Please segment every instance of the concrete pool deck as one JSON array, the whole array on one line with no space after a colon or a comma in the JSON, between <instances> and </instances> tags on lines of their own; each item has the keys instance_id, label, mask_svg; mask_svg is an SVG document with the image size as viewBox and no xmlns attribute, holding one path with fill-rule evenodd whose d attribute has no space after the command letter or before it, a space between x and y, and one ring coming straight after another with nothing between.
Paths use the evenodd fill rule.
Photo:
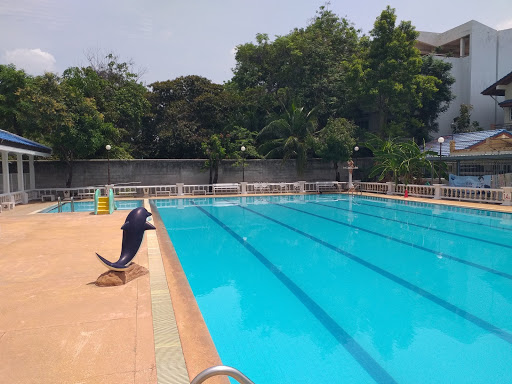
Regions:
<instances>
[{"instance_id":1,"label":"concrete pool deck","mask_svg":"<svg viewBox=\"0 0 512 384\"><path fill-rule=\"evenodd\" d=\"M119 256L122 232L120 228L129 211L117 211L110 215L95 216L89 213L32 214L55 203L31 203L0 212L0 292L0 376L5 383L124 383L144 384L166 382L184 383L207 366L221 363L211 350L212 344L194 299L187 290L188 285L169 240L155 216L158 231L149 231L134 262L150 269L150 273L123 286L102 288L92 284L105 269L95 258L95 251L109 259L115 259ZM390 197L394 199L484 209L512 213L512 207L467 203L436 201L429 199ZM165 323L169 310L175 312L178 327ZM177 354L181 348L185 357L186 369ZM385 198L389 196L362 194ZM209 379L208 383L223 382Z\"/></svg>"},{"instance_id":2,"label":"concrete pool deck","mask_svg":"<svg viewBox=\"0 0 512 384\"><path fill-rule=\"evenodd\" d=\"M51 204L40 203L17 206L11 211L5 211L0 214L0 289L2 293L0 305L0 376L5 383L156 383L156 373L149 279L149 274L122 286L101 288L92 284L105 269L95 258L94 251L110 259L119 257L122 233L120 229L127 212L119 211L111 215L97 216L87 213L29 214ZM147 268L148 264L147 245L144 243L134 261Z\"/></svg>"}]
</instances>

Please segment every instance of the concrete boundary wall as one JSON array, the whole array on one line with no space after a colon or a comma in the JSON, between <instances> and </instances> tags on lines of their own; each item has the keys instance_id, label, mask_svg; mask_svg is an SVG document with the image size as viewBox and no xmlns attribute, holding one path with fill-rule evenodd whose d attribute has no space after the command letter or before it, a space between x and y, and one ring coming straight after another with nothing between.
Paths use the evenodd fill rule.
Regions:
<instances>
[{"instance_id":1,"label":"concrete boundary wall","mask_svg":"<svg viewBox=\"0 0 512 384\"><path fill-rule=\"evenodd\" d=\"M209 174L208 169L203 169L205 161L200 159L182 160L167 159L119 160L109 161L110 167L111 183L115 184L137 182L141 185L167 185L179 183L192 184L207 184L209 180ZM336 179L332 163L325 162L319 159L311 159L308 163L304 176L297 176L295 162L291 160L284 163L280 160L246 160L244 168L245 182L292 182L300 180L311 181L328 181ZM73 163L73 170L72 187L103 185L107 184L108 166L107 160L78 160ZM49 161L41 160L35 162L36 188L65 187L67 168L66 164L58 161ZM232 166L236 162L232 160L226 160L220 165L218 183L242 182L242 166ZM348 180L348 175L345 163L339 165L342 181ZM355 164L361 166L366 159L358 159Z\"/></svg>"}]
</instances>

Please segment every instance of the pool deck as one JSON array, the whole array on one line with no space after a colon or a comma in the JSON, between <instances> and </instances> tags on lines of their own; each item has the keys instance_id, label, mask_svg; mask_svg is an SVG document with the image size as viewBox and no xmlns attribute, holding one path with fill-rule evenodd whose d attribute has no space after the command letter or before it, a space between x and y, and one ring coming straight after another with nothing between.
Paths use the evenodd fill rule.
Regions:
<instances>
[{"instance_id":1,"label":"pool deck","mask_svg":"<svg viewBox=\"0 0 512 384\"><path fill-rule=\"evenodd\" d=\"M97 287L93 283L106 269L96 260L95 251L109 259L115 259L119 256L122 232L120 228L126 216L126 212L120 211L111 215L97 216L87 213L30 214L50 203L18 205L14 210L0 213L0 267L2 271L0 281L1 300L0 306L0 376L5 383L156 383L156 371L149 274L124 285L115 287ZM148 268L148 246L144 243L134 261Z\"/></svg>"},{"instance_id":2,"label":"pool deck","mask_svg":"<svg viewBox=\"0 0 512 384\"><path fill-rule=\"evenodd\" d=\"M96 216L89 213L34 214L39 210L54 204L46 202L17 206L12 210L4 210L0 215L0 290L2 294L0 306L0 376L5 383L78 383L87 384L120 383L127 384L186 383L203 369L220 362L172 246L162 227L159 217L155 215L156 231L148 231L137 256L134 261L150 270L150 274L118 287L97 287L93 283L105 269L96 259L95 251L109 259L117 259L120 252L122 231L120 230L128 211L117 211L110 215ZM512 207L390 196L372 195L371 196L483 209L512 213ZM226 383L226 380L208 379L208 383Z\"/></svg>"}]
</instances>

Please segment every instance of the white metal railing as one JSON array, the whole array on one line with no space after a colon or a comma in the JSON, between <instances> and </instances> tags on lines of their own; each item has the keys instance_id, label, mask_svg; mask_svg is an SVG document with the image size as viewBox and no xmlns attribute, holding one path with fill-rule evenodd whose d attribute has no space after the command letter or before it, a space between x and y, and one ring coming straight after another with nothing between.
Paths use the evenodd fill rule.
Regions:
<instances>
[{"instance_id":1,"label":"white metal railing","mask_svg":"<svg viewBox=\"0 0 512 384\"><path fill-rule=\"evenodd\" d=\"M175 185L161 185L157 186L151 187L151 190L154 191L154 196L166 196L177 195L177 186Z\"/></svg>"},{"instance_id":2,"label":"white metal railing","mask_svg":"<svg viewBox=\"0 0 512 384\"><path fill-rule=\"evenodd\" d=\"M265 183L267 182L257 182L253 183L248 183L246 189L247 194L256 193L289 193L300 192L300 188L299 183L279 182Z\"/></svg>"},{"instance_id":3,"label":"white metal railing","mask_svg":"<svg viewBox=\"0 0 512 384\"><path fill-rule=\"evenodd\" d=\"M318 192L318 187L316 182L306 182L304 185L304 191L307 192Z\"/></svg>"},{"instance_id":4,"label":"white metal railing","mask_svg":"<svg viewBox=\"0 0 512 384\"><path fill-rule=\"evenodd\" d=\"M13 196L10 194L0 194L0 212L4 206L10 209L13 208L14 208L15 202Z\"/></svg>"},{"instance_id":5,"label":"white metal railing","mask_svg":"<svg viewBox=\"0 0 512 384\"><path fill-rule=\"evenodd\" d=\"M139 194L139 189L138 187L130 186L115 186L113 187L114 195L120 197L126 196L133 197Z\"/></svg>"},{"instance_id":6,"label":"white metal railing","mask_svg":"<svg viewBox=\"0 0 512 384\"><path fill-rule=\"evenodd\" d=\"M221 183L217 184L213 184L213 193L215 194L220 193L218 194L233 193L238 194L242 191L241 190L240 184L236 183Z\"/></svg>"},{"instance_id":7,"label":"white metal railing","mask_svg":"<svg viewBox=\"0 0 512 384\"><path fill-rule=\"evenodd\" d=\"M183 194L186 195L209 195L213 193L212 186L213 185L206 184L204 185L184 185L183 188Z\"/></svg>"},{"instance_id":8,"label":"white metal railing","mask_svg":"<svg viewBox=\"0 0 512 384\"><path fill-rule=\"evenodd\" d=\"M25 192L23 191L24 192L17 191L19 192L13 192L11 193L12 199L13 199L15 204L20 204L24 202L23 200Z\"/></svg>"}]
</instances>

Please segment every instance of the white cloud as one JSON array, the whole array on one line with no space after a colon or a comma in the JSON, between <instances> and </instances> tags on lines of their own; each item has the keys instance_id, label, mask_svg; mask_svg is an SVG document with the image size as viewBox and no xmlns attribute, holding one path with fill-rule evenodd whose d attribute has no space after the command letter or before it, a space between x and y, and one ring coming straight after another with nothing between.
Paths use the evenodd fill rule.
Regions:
<instances>
[{"instance_id":1,"label":"white cloud","mask_svg":"<svg viewBox=\"0 0 512 384\"><path fill-rule=\"evenodd\" d=\"M503 30L512 28L512 19L507 19L509 20L505 20L499 23L496 27L497 30Z\"/></svg>"},{"instance_id":2,"label":"white cloud","mask_svg":"<svg viewBox=\"0 0 512 384\"><path fill-rule=\"evenodd\" d=\"M36 49L16 49L6 52L2 58L3 62L15 64L18 69L23 69L28 73L34 75L38 75L42 74L46 71L50 72L55 71L55 67L56 61L53 55L38 48Z\"/></svg>"}]
</instances>

